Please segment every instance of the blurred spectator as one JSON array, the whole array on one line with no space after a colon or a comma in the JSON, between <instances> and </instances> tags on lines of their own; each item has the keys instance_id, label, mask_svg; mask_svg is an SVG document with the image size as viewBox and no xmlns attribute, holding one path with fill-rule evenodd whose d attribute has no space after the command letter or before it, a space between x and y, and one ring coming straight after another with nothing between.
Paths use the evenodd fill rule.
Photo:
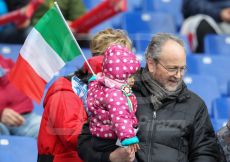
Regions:
<instances>
[{"instance_id":1,"label":"blurred spectator","mask_svg":"<svg viewBox=\"0 0 230 162\"><path fill-rule=\"evenodd\" d=\"M195 52L203 52L204 46L203 40L206 34L213 33L222 34L220 33L226 34L230 34L230 0L183 0L183 14L185 19L186 19L182 27L182 34L186 34L185 30L189 30L188 29L194 33L196 41L194 47Z\"/></svg>"},{"instance_id":2,"label":"blurred spectator","mask_svg":"<svg viewBox=\"0 0 230 162\"><path fill-rule=\"evenodd\" d=\"M9 13L11 11L15 11L13 10L19 9L25 6L29 3L29 0L5 0L5 1L7 5Z\"/></svg>"},{"instance_id":3,"label":"blurred spectator","mask_svg":"<svg viewBox=\"0 0 230 162\"><path fill-rule=\"evenodd\" d=\"M8 28L1 32L0 33L0 43L16 43L23 44L27 36L31 29L49 8L53 5L54 1L55 0L45 0L45 1L36 11L32 17L31 20L28 20L25 22L16 26L17 25L12 25ZM75 19L85 13L85 8L83 4L82 0L64 0L66 1L61 0L57 0L59 6L64 16L67 21L71 21ZM9 11L12 11L19 8L22 8L22 11L25 11L26 5L28 4L28 0L7 0L7 4Z\"/></svg>"},{"instance_id":4,"label":"blurred spectator","mask_svg":"<svg viewBox=\"0 0 230 162\"><path fill-rule=\"evenodd\" d=\"M7 8L6 4L4 0L0 0L0 16L6 13L7 13ZM0 26L0 31L4 29L1 28L4 28Z\"/></svg>"},{"instance_id":5,"label":"blurred spectator","mask_svg":"<svg viewBox=\"0 0 230 162\"><path fill-rule=\"evenodd\" d=\"M0 43L23 43L28 33L28 31L21 26L18 27L14 24L7 24L3 26L5 28L1 31L0 32ZM5 0L5 2L7 6L8 12L15 11L13 10L19 9L24 7L28 4L29 0Z\"/></svg>"},{"instance_id":6,"label":"blurred spectator","mask_svg":"<svg viewBox=\"0 0 230 162\"><path fill-rule=\"evenodd\" d=\"M0 15L4 14L8 11L7 10L6 4L4 0L0 0Z\"/></svg>"},{"instance_id":7,"label":"blurred spectator","mask_svg":"<svg viewBox=\"0 0 230 162\"><path fill-rule=\"evenodd\" d=\"M222 147L224 152L224 154L226 158L227 162L230 162L230 121L228 121L228 123L222 128L217 132L217 136Z\"/></svg>"},{"instance_id":8,"label":"blurred spectator","mask_svg":"<svg viewBox=\"0 0 230 162\"><path fill-rule=\"evenodd\" d=\"M3 58L4 57L0 55L0 135L9 135L28 136L37 138L38 134L38 129L39 131L41 117L33 113L32 114L33 108L33 104L31 100L26 96L15 88L9 81L7 77L7 72L13 67L14 63L12 60Z\"/></svg>"}]
</instances>

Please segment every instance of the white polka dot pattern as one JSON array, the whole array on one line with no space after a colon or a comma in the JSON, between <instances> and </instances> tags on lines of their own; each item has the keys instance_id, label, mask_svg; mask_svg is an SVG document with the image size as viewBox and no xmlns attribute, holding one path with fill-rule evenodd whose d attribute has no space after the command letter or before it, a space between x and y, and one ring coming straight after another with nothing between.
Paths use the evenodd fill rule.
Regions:
<instances>
[{"instance_id":1,"label":"white polka dot pattern","mask_svg":"<svg viewBox=\"0 0 230 162\"><path fill-rule=\"evenodd\" d=\"M112 79L117 78L115 79L123 80L127 80L128 77L133 74L140 68L140 64L136 56L128 49L122 46L118 45L112 45L112 46L108 48L105 52L104 57L103 68L103 72L106 76L111 78ZM131 68L126 68L128 67L133 67Z\"/></svg>"}]
</instances>

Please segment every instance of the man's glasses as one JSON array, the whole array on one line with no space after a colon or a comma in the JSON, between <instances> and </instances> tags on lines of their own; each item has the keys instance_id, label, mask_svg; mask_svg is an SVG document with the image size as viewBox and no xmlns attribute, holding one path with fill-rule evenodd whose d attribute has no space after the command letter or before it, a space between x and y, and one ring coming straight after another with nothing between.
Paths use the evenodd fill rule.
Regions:
<instances>
[{"instance_id":1,"label":"man's glasses","mask_svg":"<svg viewBox=\"0 0 230 162\"><path fill-rule=\"evenodd\" d=\"M159 63L167 72L168 70L168 73L173 74L177 74L178 72L179 70L180 72L180 74L184 75L187 71L187 67L186 66L179 68L181 67L166 67L158 60L156 60L158 64Z\"/></svg>"}]
</instances>

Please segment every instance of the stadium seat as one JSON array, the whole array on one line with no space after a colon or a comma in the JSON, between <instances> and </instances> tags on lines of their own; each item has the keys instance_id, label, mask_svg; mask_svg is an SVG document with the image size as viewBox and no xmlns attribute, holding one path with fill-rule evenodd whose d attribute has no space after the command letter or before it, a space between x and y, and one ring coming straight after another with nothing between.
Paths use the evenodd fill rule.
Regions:
<instances>
[{"instance_id":1,"label":"stadium seat","mask_svg":"<svg viewBox=\"0 0 230 162\"><path fill-rule=\"evenodd\" d=\"M103 1L104 0L83 0L83 2L87 10L90 10L95 7Z\"/></svg>"},{"instance_id":2,"label":"stadium seat","mask_svg":"<svg viewBox=\"0 0 230 162\"><path fill-rule=\"evenodd\" d=\"M186 60L187 58L186 62L187 60L187 65L188 71L187 69L187 74L199 74L199 70L198 63L200 61L197 61L197 56L196 56L192 54L191 55L187 55Z\"/></svg>"},{"instance_id":3,"label":"stadium seat","mask_svg":"<svg viewBox=\"0 0 230 162\"><path fill-rule=\"evenodd\" d=\"M142 9L142 0L127 0L127 10L130 11L141 11Z\"/></svg>"},{"instance_id":4,"label":"stadium seat","mask_svg":"<svg viewBox=\"0 0 230 162\"><path fill-rule=\"evenodd\" d=\"M1 54L6 58L10 58L14 60L15 62L19 54L20 50L22 46L23 45L15 44L0 44L0 54Z\"/></svg>"},{"instance_id":5,"label":"stadium seat","mask_svg":"<svg viewBox=\"0 0 230 162\"><path fill-rule=\"evenodd\" d=\"M205 35L205 40L204 45L205 53L208 53L214 55L228 55L230 58L230 35L217 35L211 34L206 36Z\"/></svg>"},{"instance_id":6,"label":"stadium seat","mask_svg":"<svg viewBox=\"0 0 230 162\"><path fill-rule=\"evenodd\" d=\"M37 143L35 139L30 137L14 136L0 136L0 162L36 162L37 160Z\"/></svg>"},{"instance_id":7,"label":"stadium seat","mask_svg":"<svg viewBox=\"0 0 230 162\"><path fill-rule=\"evenodd\" d=\"M201 75L197 75L193 74L195 75L187 75L184 77L184 81L189 89L191 90L201 97L205 102L207 106L209 113L212 117L213 114L211 107L212 109L212 104L213 100L220 97L220 93L218 85L216 78L212 77L213 76Z\"/></svg>"},{"instance_id":8,"label":"stadium seat","mask_svg":"<svg viewBox=\"0 0 230 162\"><path fill-rule=\"evenodd\" d=\"M130 11L140 11L142 8L142 0L127 0L127 10ZM87 10L89 10L96 6L104 0L83 0L83 2Z\"/></svg>"},{"instance_id":9,"label":"stadium seat","mask_svg":"<svg viewBox=\"0 0 230 162\"><path fill-rule=\"evenodd\" d=\"M227 95L227 83L229 79L230 81L230 76L228 70L229 72L230 66L230 57L228 56L202 56L204 57L199 57L201 58L197 60L199 61L198 67L199 65L199 70L200 74L206 75L210 75L216 77L217 80L219 85L220 89L222 95Z\"/></svg>"},{"instance_id":10,"label":"stadium seat","mask_svg":"<svg viewBox=\"0 0 230 162\"><path fill-rule=\"evenodd\" d=\"M227 96L230 96L230 80L228 80L227 85Z\"/></svg>"},{"instance_id":11,"label":"stadium seat","mask_svg":"<svg viewBox=\"0 0 230 162\"><path fill-rule=\"evenodd\" d=\"M145 51L147 47L150 42L153 35L154 34L145 34L141 33L139 34L135 34L134 37L134 45L136 46L136 50L139 52L141 52ZM176 34L174 34L183 40L186 50L186 53L188 54L192 53L191 52L188 41L187 37L182 35Z\"/></svg>"},{"instance_id":12,"label":"stadium seat","mask_svg":"<svg viewBox=\"0 0 230 162\"><path fill-rule=\"evenodd\" d=\"M228 71L230 68L230 57L228 56L218 55L220 56L206 55L195 55L191 54L188 58L187 60L191 60L190 65L193 61L194 65L190 66L188 61L188 74L189 74L191 70L193 73L196 72L199 74L205 75L209 75L214 77L217 79L220 90L222 95L225 96L227 95L227 84L230 79L230 76Z\"/></svg>"},{"instance_id":13,"label":"stadium seat","mask_svg":"<svg viewBox=\"0 0 230 162\"><path fill-rule=\"evenodd\" d=\"M147 12L153 12L151 11L158 12L167 13L171 15L172 15L177 27L177 29L179 29L183 21L183 18L181 10L182 6L182 0L144 0L143 3L143 10Z\"/></svg>"},{"instance_id":14,"label":"stadium seat","mask_svg":"<svg viewBox=\"0 0 230 162\"><path fill-rule=\"evenodd\" d=\"M113 23L112 19L108 19L110 20L105 21L98 25L94 27L91 31L92 34L94 35L98 32L108 28L115 28L113 27ZM116 23L120 23L118 22L113 22Z\"/></svg>"},{"instance_id":15,"label":"stadium seat","mask_svg":"<svg viewBox=\"0 0 230 162\"><path fill-rule=\"evenodd\" d=\"M87 0L83 0L83 2L87 10L90 10L91 8L91 1Z\"/></svg>"},{"instance_id":16,"label":"stadium seat","mask_svg":"<svg viewBox=\"0 0 230 162\"><path fill-rule=\"evenodd\" d=\"M224 119L219 119L211 118L211 121L215 132L219 131L219 130L227 124L228 120Z\"/></svg>"},{"instance_id":17,"label":"stadium seat","mask_svg":"<svg viewBox=\"0 0 230 162\"><path fill-rule=\"evenodd\" d=\"M146 62L144 53L136 53L137 58L140 62L141 67L145 67L146 66Z\"/></svg>"},{"instance_id":18,"label":"stadium seat","mask_svg":"<svg viewBox=\"0 0 230 162\"><path fill-rule=\"evenodd\" d=\"M130 12L123 14L123 17L122 28L128 32L131 38L133 38L133 34L141 33L154 34L158 32L162 32L175 33L175 24L172 18L172 16L164 13L151 12L147 13L133 12ZM134 24L135 21L135 26Z\"/></svg>"},{"instance_id":19,"label":"stadium seat","mask_svg":"<svg viewBox=\"0 0 230 162\"><path fill-rule=\"evenodd\" d=\"M215 99L213 103L213 107L212 109L213 113L213 117L216 119L227 119L225 120L229 119L230 115L230 98L217 98L219 99Z\"/></svg>"}]
</instances>

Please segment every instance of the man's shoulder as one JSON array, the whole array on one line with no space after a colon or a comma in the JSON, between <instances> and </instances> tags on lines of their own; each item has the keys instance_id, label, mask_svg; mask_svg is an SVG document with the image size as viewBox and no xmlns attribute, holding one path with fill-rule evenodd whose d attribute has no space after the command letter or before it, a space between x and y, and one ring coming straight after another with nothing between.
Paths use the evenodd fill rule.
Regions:
<instances>
[{"instance_id":1,"label":"man's shoulder","mask_svg":"<svg viewBox=\"0 0 230 162\"><path fill-rule=\"evenodd\" d=\"M194 92L188 89L187 88L187 92L189 95L189 99L188 97L187 102L192 108L193 106L193 109L200 109L202 107L206 107L205 101L197 94Z\"/></svg>"},{"instance_id":2,"label":"man's shoulder","mask_svg":"<svg viewBox=\"0 0 230 162\"><path fill-rule=\"evenodd\" d=\"M199 103L204 103L204 100L196 93L188 89L187 90L190 95L190 99L195 101Z\"/></svg>"}]
</instances>

